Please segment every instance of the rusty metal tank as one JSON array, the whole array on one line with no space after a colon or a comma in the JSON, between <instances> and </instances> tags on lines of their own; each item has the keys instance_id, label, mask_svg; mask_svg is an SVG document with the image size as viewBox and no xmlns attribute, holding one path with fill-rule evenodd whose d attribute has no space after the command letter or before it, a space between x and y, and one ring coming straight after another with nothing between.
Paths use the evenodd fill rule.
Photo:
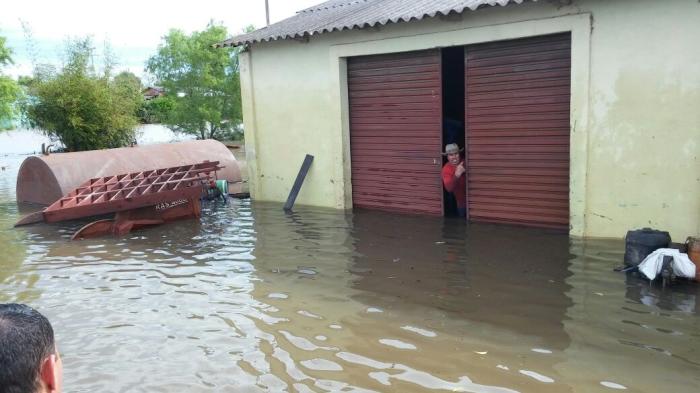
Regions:
<instances>
[{"instance_id":1,"label":"rusty metal tank","mask_svg":"<svg viewBox=\"0 0 700 393\"><path fill-rule=\"evenodd\" d=\"M198 140L173 143L148 145L143 146L69 153L58 153L47 155L29 157L22 162L17 178L16 197L18 202L34 203L49 205L88 179L116 174L142 171L151 169L197 163L207 160L212 161L219 161L224 168L218 171L218 177L232 183L241 182L241 172L234 156L223 143L213 140Z\"/></svg>"}]
</instances>

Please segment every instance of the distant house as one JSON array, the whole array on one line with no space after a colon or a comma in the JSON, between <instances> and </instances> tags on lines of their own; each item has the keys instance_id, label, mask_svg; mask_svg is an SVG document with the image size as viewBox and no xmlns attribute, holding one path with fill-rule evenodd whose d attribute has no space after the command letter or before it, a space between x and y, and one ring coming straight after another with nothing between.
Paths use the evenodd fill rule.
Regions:
<instances>
[{"instance_id":1,"label":"distant house","mask_svg":"<svg viewBox=\"0 0 700 393\"><path fill-rule=\"evenodd\" d=\"M466 149L468 218L472 221L564 228L576 236L622 237L628 229L649 226L670 230L676 240L700 233L700 3L696 0L464 0L460 1L332 0L301 11L289 19L218 44L244 47L240 60L245 137L252 197L261 200L284 201L306 153L316 156L296 203L345 209L364 208L442 216L445 205L440 176L443 144L454 140Z\"/></svg>"},{"instance_id":2,"label":"distant house","mask_svg":"<svg viewBox=\"0 0 700 393\"><path fill-rule=\"evenodd\" d=\"M164 89L160 87L148 87L143 90L143 96L145 100L150 100L155 98L164 96L165 94Z\"/></svg>"}]
</instances>

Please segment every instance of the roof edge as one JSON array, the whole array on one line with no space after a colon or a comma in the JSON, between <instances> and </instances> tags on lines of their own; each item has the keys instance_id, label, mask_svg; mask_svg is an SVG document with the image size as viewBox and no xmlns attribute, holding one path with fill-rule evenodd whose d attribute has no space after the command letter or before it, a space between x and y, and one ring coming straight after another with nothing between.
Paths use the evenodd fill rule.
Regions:
<instances>
[{"instance_id":1,"label":"roof edge","mask_svg":"<svg viewBox=\"0 0 700 393\"><path fill-rule=\"evenodd\" d=\"M296 15L252 32L235 36L212 45L217 48L235 47L273 41L293 39L307 39L312 36L338 31L357 30L393 24L413 22L436 17L447 16L451 14L463 14L467 9L475 11L481 8L498 6L506 7L513 4L521 4L527 1L538 1L536 0L494 0L474 1L471 5L467 3L450 8L426 11L422 11L418 14L410 15L404 15L367 21L361 24L355 23L349 25L321 26L311 29L286 32L281 33L261 34L266 30L281 26L294 19L319 12L360 4L366 4L367 0L348 0L342 3L321 7L324 3L298 11Z\"/></svg>"}]
</instances>

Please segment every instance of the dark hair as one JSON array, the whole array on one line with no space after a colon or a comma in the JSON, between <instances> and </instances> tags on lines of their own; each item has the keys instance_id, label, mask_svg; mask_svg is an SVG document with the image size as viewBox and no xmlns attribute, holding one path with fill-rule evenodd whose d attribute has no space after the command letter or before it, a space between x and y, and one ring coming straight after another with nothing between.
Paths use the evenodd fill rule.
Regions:
<instances>
[{"instance_id":1,"label":"dark hair","mask_svg":"<svg viewBox=\"0 0 700 393\"><path fill-rule=\"evenodd\" d=\"M25 304L0 304L0 393L17 393L36 392L39 387L41 364L46 357L55 353L54 333L49 321L37 311Z\"/></svg>"}]
</instances>

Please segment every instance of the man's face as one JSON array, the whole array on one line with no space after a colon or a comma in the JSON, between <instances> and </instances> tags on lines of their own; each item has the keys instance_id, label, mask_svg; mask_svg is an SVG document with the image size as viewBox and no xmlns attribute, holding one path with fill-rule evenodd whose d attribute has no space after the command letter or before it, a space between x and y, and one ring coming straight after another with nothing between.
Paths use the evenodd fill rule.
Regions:
<instances>
[{"instance_id":1,"label":"man's face","mask_svg":"<svg viewBox=\"0 0 700 393\"><path fill-rule=\"evenodd\" d=\"M448 161L449 163L456 166L457 165L460 163L460 157L459 153L450 153L447 155Z\"/></svg>"}]
</instances>

